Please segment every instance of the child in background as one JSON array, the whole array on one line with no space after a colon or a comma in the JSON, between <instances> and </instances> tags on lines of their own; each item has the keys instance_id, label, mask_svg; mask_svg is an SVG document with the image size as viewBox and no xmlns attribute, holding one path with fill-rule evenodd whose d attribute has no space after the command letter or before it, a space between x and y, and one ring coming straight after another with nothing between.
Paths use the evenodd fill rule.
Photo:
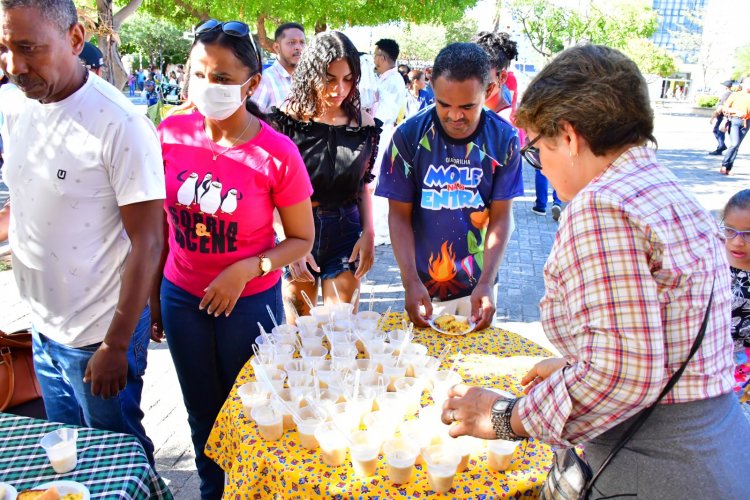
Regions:
<instances>
[{"instance_id":1,"label":"child in background","mask_svg":"<svg viewBox=\"0 0 750 500\"><path fill-rule=\"evenodd\" d=\"M735 194L728 202L724 210L724 216L721 227L726 239L726 245L732 278L732 311L731 334L734 342L735 364L735 391L743 403L742 408L750 419L750 397L748 393L750 377L750 189L745 189Z\"/></svg>"}]
</instances>

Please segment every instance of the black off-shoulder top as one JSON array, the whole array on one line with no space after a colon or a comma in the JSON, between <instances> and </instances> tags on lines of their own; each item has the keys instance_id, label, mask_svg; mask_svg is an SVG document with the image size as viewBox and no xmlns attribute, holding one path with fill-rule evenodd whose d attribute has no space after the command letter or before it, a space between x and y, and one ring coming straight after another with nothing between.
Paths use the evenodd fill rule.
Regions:
<instances>
[{"instance_id":1,"label":"black off-shoulder top","mask_svg":"<svg viewBox=\"0 0 750 500\"><path fill-rule=\"evenodd\" d=\"M311 200L326 208L346 206L358 202L363 188L374 179L372 173L377 151L382 122L376 119L375 125L354 127L345 125L334 126L318 122L300 122L275 107L266 119L275 129L289 137L297 146L305 164L314 190Z\"/></svg>"}]
</instances>

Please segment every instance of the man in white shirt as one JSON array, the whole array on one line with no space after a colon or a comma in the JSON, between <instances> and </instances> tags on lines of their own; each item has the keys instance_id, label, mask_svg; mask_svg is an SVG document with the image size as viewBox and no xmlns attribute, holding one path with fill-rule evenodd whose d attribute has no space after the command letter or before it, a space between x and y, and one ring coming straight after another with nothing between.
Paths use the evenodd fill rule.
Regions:
<instances>
[{"instance_id":1,"label":"man in white shirt","mask_svg":"<svg viewBox=\"0 0 750 500\"><path fill-rule=\"evenodd\" d=\"M376 44L373 58L376 71L379 76L373 110L375 118L379 119L383 122L376 161L372 173L378 178L381 164L394 132L399 116L405 116L406 108L407 90L402 76L398 71L396 64L400 50L398 43L391 39L380 39ZM390 236L387 223L388 217L388 202L382 197L373 197L373 205L375 233L375 245L390 244ZM373 190L377 182L370 183Z\"/></svg>"},{"instance_id":2,"label":"man in white shirt","mask_svg":"<svg viewBox=\"0 0 750 500\"><path fill-rule=\"evenodd\" d=\"M13 257L13 271L19 291L31 308L34 363L49 420L131 434L140 440L152 464L154 448L143 427L140 403L150 332L149 293L157 278L163 238L165 188L160 147L153 125L119 91L84 67L78 57L84 46L84 31L72 0L0 0L0 67L20 91L0 94L0 107L4 120L2 135L8 139L2 176L10 191L10 214L0 218L0 241L9 239Z\"/></svg>"},{"instance_id":3,"label":"man in white shirt","mask_svg":"<svg viewBox=\"0 0 750 500\"><path fill-rule=\"evenodd\" d=\"M277 55L277 58L273 65L263 72L261 83L256 91L252 94L251 100L257 104L261 112L269 113L272 107L278 107L286 98L290 91L292 75L298 63L306 42L303 26L297 23L286 23L279 26L275 33L273 48Z\"/></svg>"}]
</instances>

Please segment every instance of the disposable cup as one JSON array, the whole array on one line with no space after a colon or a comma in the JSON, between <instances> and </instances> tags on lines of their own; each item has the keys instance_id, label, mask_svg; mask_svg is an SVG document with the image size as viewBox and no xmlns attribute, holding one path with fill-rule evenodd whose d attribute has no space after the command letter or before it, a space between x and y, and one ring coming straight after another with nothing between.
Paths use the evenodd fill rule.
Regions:
<instances>
[{"instance_id":1,"label":"disposable cup","mask_svg":"<svg viewBox=\"0 0 750 500\"><path fill-rule=\"evenodd\" d=\"M272 329L272 334L275 339L281 344L294 345L297 338L297 329L295 326L287 324L282 324Z\"/></svg>"},{"instance_id":2,"label":"disposable cup","mask_svg":"<svg viewBox=\"0 0 750 500\"><path fill-rule=\"evenodd\" d=\"M365 427L376 435L381 437L383 440L391 438L395 433L401 420L395 418L392 412L385 410L381 410L368 413L363 419Z\"/></svg>"},{"instance_id":3,"label":"disposable cup","mask_svg":"<svg viewBox=\"0 0 750 500\"><path fill-rule=\"evenodd\" d=\"M350 320L354 309L354 305L346 302L335 304L330 305L330 309L332 317L334 321L341 320L341 319Z\"/></svg>"},{"instance_id":4,"label":"disposable cup","mask_svg":"<svg viewBox=\"0 0 750 500\"><path fill-rule=\"evenodd\" d=\"M394 359L393 355L394 347L387 344L387 346L380 352L371 352L369 355L375 365L378 372L383 373L384 366L388 364L392 364Z\"/></svg>"},{"instance_id":5,"label":"disposable cup","mask_svg":"<svg viewBox=\"0 0 750 500\"><path fill-rule=\"evenodd\" d=\"M277 394L272 396L272 400L279 402L283 401L285 404L283 405L279 403L277 409L283 414L283 427L284 431L294 429L295 425L292 411L296 411L299 407L299 399L296 398L297 394L290 389L282 389L277 392Z\"/></svg>"},{"instance_id":6,"label":"disposable cup","mask_svg":"<svg viewBox=\"0 0 750 500\"><path fill-rule=\"evenodd\" d=\"M309 316L301 316L296 319L296 324L301 338L303 334L310 332L314 332L318 327L318 323L315 317Z\"/></svg>"},{"instance_id":7,"label":"disposable cup","mask_svg":"<svg viewBox=\"0 0 750 500\"><path fill-rule=\"evenodd\" d=\"M341 431L346 432L352 432L358 428L361 416L355 404L348 402L341 402L332 406L331 411L331 415L332 419Z\"/></svg>"},{"instance_id":8,"label":"disposable cup","mask_svg":"<svg viewBox=\"0 0 750 500\"><path fill-rule=\"evenodd\" d=\"M447 493L453 486L453 482L459 462L461 461L461 456L456 453L447 446L442 444L428 447L422 451L423 459L427 466L428 480L431 488L437 493Z\"/></svg>"},{"instance_id":9,"label":"disposable cup","mask_svg":"<svg viewBox=\"0 0 750 500\"><path fill-rule=\"evenodd\" d=\"M387 390L391 392L395 392L395 382L401 379L405 376L408 364L405 360L401 360L392 357L392 358L383 361L382 367L384 376L388 377L388 383Z\"/></svg>"},{"instance_id":10,"label":"disposable cup","mask_svg":"<svg viewBox=\"0 0 750 500\"><path fill-rule=\"evenodd\" d=\"M269 400L269 392L266 386L257 382L250 382L239 387L237 391L243 407L245 416L249 419L251 419L251 412L254 407Z\"/></svg>"},{"instance_id":11,"label":"disposable cup","mask_svg":"<svg viewBox=\"0 0 750 500\"><path fill-rule=\"evenodd\" d=\"M359 329L364 330L372 331L376 329L381 316L380 314L374 311L363 311L356 314L356 324Z\"/></svg>"},{"instance_id":12,"label":"disposable cup","mask_svg":"<svg viewBox=\"0 0 750 500\"><path fill-rule=\"evenodd\" d=\"M354 344L352 340L347 343L334 343L331 350L332 358L344 358L353 361L356 357L358 353L356 346Z\"/></svg>"},{"instance_id":13,"label":"disposable cup","mask_svg":"<svg viewBox=\"0 0 750 500\"><path fill-rule=\"evenodd\" d=\"M318 425L314 433L314 437L319 444L323 463L332 467L336 467L345 463L348 443L345 435L341 433L333 422L325 422Z\"/></svg>"},{"instance_id":14,"label":"disposable cup","mask_svg":"<svg viewBox=\"0 0 750 500\"><path fill-rule=\"evenodd\" d=\"M438 370L439 366L439 362L438 358L431 356L426 356L420 359L412 360L412 369L414 376L427 381L426 388L431 391L432 388L432 379L434 375Z\"/></svg>"},{"instance_id":15,"label":"disposable cup","mask_svg":"<svg viewBox=\"0 0 750 500\"><path fill-rule=\"evenodd\" d=\"M355 431L350 436L350 453L352 464L355 474L360 477L370 477L374 475L377 469L377 462L380 449L383 440L374 433L367 431Z\"/></svg>"},{"instance_id":16,"label":"disposable cup","mask_svg":"<svg viewBox=\"0 0 750 500\"><path fill-rule=\"evenodd\" d=\"M287 362L284 366L287 376L288 385L298 385L297 382L301 379L308 379L312 377L312 369L305 359L293 359Z\"/></svg>"},{"instance_id":17,"label":"disposable cup","mask_svg":"<svg viewBox=\"0 0 750 500\"><path fill-rule=\"evenodd\" d=\"M312 377L308 378L301 378L290 381L289 388L293 398L296 400L300 400L307 394L315 392L313 387L314 381Z\"/></svg>"},{"instance_id":18,"label":"disposable cup","mask_svg":"<svg viewBox=\"0 0 750 500\"><path fill-rule=\"evenodd\" d=\"M324 305L320 306L313 307L310 311L311 316L315 319L319 327L326 324L330 321L330 311L329 306Z\"/></svg>"},{"instance_id":19,"label":"disposable cup","mask_svg":"<svg viewBox=\"0 0 750 500\"><path fill-rule=\"evenodd\" d=\"M391 330L388 334L388 336L390 343L394 348L393 356L398 356L400 352L400 349L406 338L406 346L414 337L413 332L409 332L408 330L397 329Z\"/></svg>"},{"instance_id":20,"label":"disposable cup","mask_svg":"<svg viewBox=\"0 0 750 500\"><path fill-rule=\"evenodd\" d=\"M377 411L387 412L395 419L399 421L403 420L405 413L406 415L407 401L405 396L403 393L393 392L385 392L387 393L378 394L375 398L373 408Z\"/></svg>"},{"instance_id":21,"label":"disposable cup","mask_svg":"<svg viewBox=\"0 0 750 500\"><path fill-rule=\"evenodd\" d=\"M405 410L407 414L414 414L421 408L421 397L425 387L425 381L421 379L413 377L404 377L397 380L393 383L396 393L403 393L405 397L406 406Z\"/></svg>"},{"instance_id":22,"label":"disposable cup","mask_svg":"<svg viewBox=\"0 0 750 500\"><path fill-rule=\"evenodd\" d=\"M45 434L41 439L40 444L45 451L55 472L61 474L69 472L75 469L77 465L77 439L78 433L77 429L67 428L62 428Z\"/></svg>"},{"instance_id":23,"label":"disposable cup","mask_svg":"<svg viewBox=\"0 0 750 500\"><path fill-rule=\"evenodd\" d=\"M420 449L417 443L412 442L409 438L400 437L386 440L382 447L387 466L388 475L392 483L397 484L405 484L411 481L416 460L420 453Z\"/></svg>"},{"instance_id":24,"label":"disposable cup","mask_svg":"<svg viewBox=\"0 0 750 500\"><path fill-rule=\"evenodd\" d=\"M328 354L328 350L321 345L316 345L314 346L303 346L300 352L301 357L314 369L318 369L325 360L326 355Z\"/></svg>"},{"instance_id":25,"label":"disposable cup","mask_svg":"<svg viewBox=\"0 0 750 500\"><path fill-rule=\"evenodd\" d=\"M297 428L299 443L302 447L309 450L313 450L318 448L319 444L315 436L315 431L319 425L325 421L322 416L316 413L311 407L300 407L297 411L297 415L293 417Z\"/></svg>"},{"instance_id":26,"label":"disposable cup","mask_svg":"<svg viewBox=\"0 0 750 500\"><path fill-rule=\"evenodd\" d=\"M487 443L487 448L488 468L495 471L503 471L509 468L511 464L513 455L518 445L518 442L502 440L489 440Z\"/></svg>"},{"instance_id":27,"label":"disposable cup","mask_svg":"<svg viewBox=\"0 0 750 500\"><path fill-rule=\"evenodd\" d=\"M441 406L448 396L448 392L450 388L462 382L463 380L459 374L450 370L442 370L434 373L432 377L433 388L432 389L432 398L436 405Z\"/></svg>"},{"instance_id":28,"label":"disposable cup","mask_svg":"<svg viewBox=\"0 0 750 500\"><path fill-rule=\"evenodd\" d=\"M257 378L259 381L265 388L269 392L271 392L271 389L268 385L269 381L273 388L277 391L281 390L284 386L284 382L287 376L286 372L281 369L277 368L266 368L265 371L265 378L258 374Z\"/></svg>"},{"instance_id":29,"label":"disposable cup","mask_svg":"<svg viewBox=\"0 0 750 500\"><path fill-rule=\"evenodd\" d=\"M283 414L279 409L276 402L272 401L268 403L254 407L251 413L252 417L256 424L261 438L267 441L275 441L281 439L284 433L283 422Z\"/></svg>"},{"instance_id":30,"label":"disposable cup","mask_svg":"<svg viewBox=\"0 0 750 500\"><path fill-rule=\"evenodd\" d=\"M260 353L271 354L275 344L267 342L265 337L261 336L258 336L255 341L256 344Z\"/></svg>"},{"instance_id":31,"label":"disposable cup","mask_svg":"<svg viewBox=\"0 0 750 500\"><path fill-rule=\"evenodd\" d=\"M474 454L480 443L479 439L469 436L462 436L455 438L448 436L447 431L443 442L461 456L461 460L457 467L457 472L460 473L466 471L469 467L472 454Z\"/></svg>"},{"instance_id":32,"label":"disposable cup","mask_svg":"<svg viewBox=\"0 0 750 500\"><path fill-rule=\"evenodd\" d=\"M424 364L424 360L427 354L427 347L421 344L411 342L404 348L404 352L401 354L401 358L405 360L408 364L406 372L406 377L415 377L415 366L420 366Z\"/></svg>"},{"instance_id":33,"label":"disposable cup","mask_svg":"<svg viewBox=\"0 0 750 500\"><path fill-rule=\"evenodd\" d=\"M416 457L416 464L422 464L423 462L421 451L431 445L431 436L421 421L417 419L409 420L402 423L400 429L400 435L408 440L420 449L420 454Z\"/></svg>"}]
</instances>

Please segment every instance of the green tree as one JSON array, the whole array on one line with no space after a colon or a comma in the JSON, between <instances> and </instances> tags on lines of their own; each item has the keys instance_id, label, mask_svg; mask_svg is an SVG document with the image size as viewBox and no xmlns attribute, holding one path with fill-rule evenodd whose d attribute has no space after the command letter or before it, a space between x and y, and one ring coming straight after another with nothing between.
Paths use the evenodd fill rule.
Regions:
<instances>
[{"instance_id":1,"label":"green tree","mask_svg":"<svg viewBox=\"0 0 750 500\"><path fill-rule=\"evenodd\" d=\"M301 22L307 29L314 28L317 33L331 27L342 27L358 25L371 26L397 21L419 24L434 23L442 24L454 22L462 18L465 10L475 5L477 0L339 0L335 2L302 2L296 0L176 0L172 3L161 0L143 0L145 9L156 16L178 21L185 21L195 24L210 17L226 20L235 19L254 24L262 46L267 50L272 50L273 41L266 35L285 21Z\"/></svg>"},{"instance_id":2,"label":"green tree","mask_svg":"<svg viewBox=\"0 0 750 500\"><path fill-rule=\"evenodd\" d=\"M122 54L140 55L146 58L151 65L159 65L162 61L166 63L183 63L187 58L191 42L181 37L186 28L176 26L161 19L156 18L146 13L138 13L129 19L122 25L120 33L121 47Z\"/></svg>"},{"instance_id":3,"label":"green tree","mask_svg":"<svg viewBox=\"0 0 750 500\"><path fill-rule=\"evenodd\" d=\"M642 0L635 2L627 2L623 0L591 0L580 8L572 8L560 5L550 0L511 0L508 5L512 15L519 21L533 48L544 57L548 59L565 48L585 41L623 49L631 39L649 38L655 31L657 26L656 13Z\"/></svg>"},{"instance_id":4,"label":"green tree","mask_svg":"<svg viewBox=\"0 0 750 500\"><path fill-rule=\"evenodd\" d=\"M623 49L623 52L634 61L645 76L652 75L658 76L664 78L674 74L678 69L677 63L674 58L665 49L655 46L652 41L645 39L631 39Z\"/></svg>"},{"instance_id":5,"label":"green tree","mask_svg":"<svg viewBox=\"0 0 750 500\"><path fill-rule=\"evenodd\" d=\"M750 43L737 49L734 60L734 66L733 79L739 79L750 74Z\"/></svg>"},{"instance_id":6,"label":"green tree","mask_svg":"<svg viewBox=\"0 0 750 500\"><path fill-rule=\"evenodd\" d=\"M458 21L446 25L445 30L445 45L457 42L468 42L478 33L478 22L472 18L466 17Z\"/></svg>"}]
</instances>

